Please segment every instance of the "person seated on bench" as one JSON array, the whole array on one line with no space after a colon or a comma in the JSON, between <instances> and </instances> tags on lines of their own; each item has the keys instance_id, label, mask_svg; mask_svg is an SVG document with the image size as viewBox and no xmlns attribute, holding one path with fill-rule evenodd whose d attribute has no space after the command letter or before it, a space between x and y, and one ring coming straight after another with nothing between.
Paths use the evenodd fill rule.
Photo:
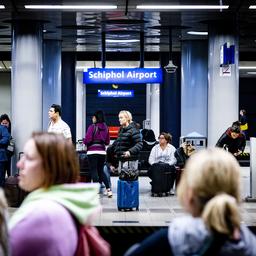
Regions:
<instances>
[{"instance_id":1,"label":"person seated on bench","mask_svg":"<svg viewBox=\"0 0 256 256\"><path fill-rule=\"evenodd\" d=\"M168 228L161 229L138 244L133 245L124 255L126 256L153 255L158 255L161 251L163 255L230 255L234 256L247 255L256 255L256 239L253 233L241 221L239 205L241 198L241 192L240 188L241 184L240 168L236 160L229 152L216 148L202 150L191 156L186 164L185 171L178 188L178 198L188 215L176 218L170 224Z\"/></svg>"},{"instance_id":2,"label":"person seated on bench","mask_svg":"<svg viewBox=\"0 0 256 256\"><path fill-rule=\"evenodd\" d=\"M183 143L182 143L180 147L175 151L175 154L174 154L177 161L175 165L176 171L176 182L175 187L177 188L178 183L179 185L180 178L184 168L186 162L190 156L194 153L195 153L195 148L192 144L185 142Z\"/></svg>"},{"instance_id":3,"label":"person seated on bench","mask_svg":"<svg viewBox=\"0 0 256 256\"><path fill-rule=\"evenodd\" d=\"M151 151L152 148L158 143L155 137L154 131L150 129L144 129L141 131L142 137L143 146L141 151Z\"/></svg>"},{"instance_id":4,"label":"person seated on bench","mask_svg":"<svg viewBox=\"0 0 256 256\"><path fill-rule=\"evenodd\" d=\"M165 163L169 165L174 167L175 163L176 163L176 159L174 155L176 148L172 145L171 144L172 137L171 134L165 132L161 132L159 136L159 144L155 145L152 149L150 153L149 159L149 163L151 166L158 163ZM150 178L152 177L151 172L151 167L148 172L149 179Z\"/></svg>"}]
</instances>

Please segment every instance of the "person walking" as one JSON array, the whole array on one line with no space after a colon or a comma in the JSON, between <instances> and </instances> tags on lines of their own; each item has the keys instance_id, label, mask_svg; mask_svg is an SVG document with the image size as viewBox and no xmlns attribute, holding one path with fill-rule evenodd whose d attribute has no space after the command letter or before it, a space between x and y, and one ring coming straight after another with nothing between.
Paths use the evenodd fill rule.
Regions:
<instances>
[{"instance_id":1,"label":"person walking","mask_svg":"<svg viewBox=\"0 0 256 256\"><path fill-rule=\"evenodd\" d=\"M5 169L8 177L11 175L11 157L13 156L14 152L14 143L11 134L11 122L9 116L6 114L2 114L0 117L0 124L6 127L10 136L10 140L8 140L12 142L12 144L11 146L9 142L9 146L8 144L6 151L8 160L7 160Z\"/></svg>"},{"instance_id":2,"label":"person walking","mask_svg":"<svg viewBox=\"0 0 256 256\"><path fill-rule=\"evenodd\" d=\"M71 133L70 128L67 123L62 120L61 115L61 106L56 104L52 104L49 110L48 115L49 113L50 122L48 128L48 132L51 132L61 134L69 141L72 142L72 137Z\"/></svg>"},{"instance_id":3,"label":"person walking","mask_svg":"<svg viewBox=\"0 0 256 256\"><path fill-rule=\"evenodd\" d=\"M241 130L244 134L247 140L248 136L248 123L246 114L246 110L245 109L241 109L239 113L239 117L240 127Z\"/></svg>"},{"instance_id":4,"label":"person walking","mask_svg":"<svg viewBox=\"0 0 256 256\"><path fill-rule=\"evenodd\" d=\"M101 184L103 180L103 169L106 156L106 145L109 145L110 141L109 131L108 127L105 122L105 119L103 111L99 110L93 114L92 119L92 124L88 128L83 142L87 147L87 153L91 175L93 182L98 182Z\"/></svg>"}]
</instances>

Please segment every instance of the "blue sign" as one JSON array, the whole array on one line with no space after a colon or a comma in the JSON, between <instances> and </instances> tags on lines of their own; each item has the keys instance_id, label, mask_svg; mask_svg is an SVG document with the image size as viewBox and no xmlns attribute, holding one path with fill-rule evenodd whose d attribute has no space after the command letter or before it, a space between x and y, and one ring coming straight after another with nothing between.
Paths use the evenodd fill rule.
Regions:
<instances>
[{"instance_id":1,"label":"blue sign","mask_svg":"<svg viewBox=\"0 0 256 256\"><path fill-rule=\"evenodd\" d=\"M87 70L89 71L83 73L83 82L86 84L110 84L114 83L121 84L126 84L147 83L162 83L162 69L160 68L123 68L119 69L103 68L91 68Z\"/></svg>"},{"instance_id":2,"label":"blue sign","mask_svg":"<svg viewBox=\"0 0 256 256\"><path fill-rule=\"evenodd\" d=\"M235 45L230 45L230 47L228 43L225 43L225 44L221 46L220 57L220 64L222 65L226 65L235 64Z\"/></svg>"},{"instance_id":3,"label":"blue sign","mask_svg":"<svg viewBox=\"0 0 256 256\"><path fill-rule=\"evenodd\" d=\"M127 97L131 98L129 97L134 97L134 90L98 90L98 97L123 97L127 98Z\"/></svg>"}]
</instances>

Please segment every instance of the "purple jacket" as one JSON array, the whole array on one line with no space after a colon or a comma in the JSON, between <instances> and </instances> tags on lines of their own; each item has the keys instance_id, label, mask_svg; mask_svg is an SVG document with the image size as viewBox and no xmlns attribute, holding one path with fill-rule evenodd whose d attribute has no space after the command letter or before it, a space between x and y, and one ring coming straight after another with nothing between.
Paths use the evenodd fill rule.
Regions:
<instances>
[{"instance_id":1,"label":"purple jacket","mask_svg":"<svg viewBox=\"0 0 256 256\"><path fill-rule=\"evenodd\" d=\"M109 130L106 124L104 123L98 123L94 124L91 124L88 128L87 132L83 141L84 144L87 145L87 150L90 151L105 151L105 145L109 145L110 141Z\"/></svg>"},{"instance_id":2,"label":"purple jacket","mask_svg":"<svg viewBox=\"0 0 256 256\"><path fill-rule=\"evenodd\" d=\"M76 223L71 215L64 207L57 203L47 200L43 201L39 199L38 203L38 207L34 210L15 227L10 232L11 256L18 256L22 255L31 256L41 256L39 255L50 256L56 255L61 256L74 256L76 251L78 240L78 233Z\"/></svg>"}]
</instances>

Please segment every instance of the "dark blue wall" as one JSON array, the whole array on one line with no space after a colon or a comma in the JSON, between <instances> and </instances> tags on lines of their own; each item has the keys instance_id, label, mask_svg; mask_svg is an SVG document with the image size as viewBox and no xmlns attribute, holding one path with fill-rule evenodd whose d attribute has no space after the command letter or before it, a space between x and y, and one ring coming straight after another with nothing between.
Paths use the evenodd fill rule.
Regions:
<instances>
[{"instance_id":1,"label":"dark blue wall","mask_svg":"<svg viewBox=\"0 0 256 256\"><path fill-rule=\"evenodd\" d=\"M254 78L246 78L240 77L239 82L239 109L245 109L247 113L248 122L249 128L249 136L251 137L255 137L256 135L256 107L255 103L256 93L256 79Z\"/></svg>"},{"instance_id":2,"label":"dark blue wall","mask_svg":"<svg viewBox=\"0 0 256 256\"><path fill-rule=\"evenodd\" d=\"M103 110L105 114L106 118L106 122L108 126L119 126L118 115L119 111L123 110L127 110L131 112L133 116L133 120L141 124L142 126L142 121L146 119L146 85L144 84L122 85L118 85L118 90L134 90L134 98L112 98L98 97L98 89L105 90L114 90L111 85L106 84L100 85L90 84L86 86L86 124L87 128L91 123L91 118L95 111L99 110Z\"/></svg>"}]
</instances>

